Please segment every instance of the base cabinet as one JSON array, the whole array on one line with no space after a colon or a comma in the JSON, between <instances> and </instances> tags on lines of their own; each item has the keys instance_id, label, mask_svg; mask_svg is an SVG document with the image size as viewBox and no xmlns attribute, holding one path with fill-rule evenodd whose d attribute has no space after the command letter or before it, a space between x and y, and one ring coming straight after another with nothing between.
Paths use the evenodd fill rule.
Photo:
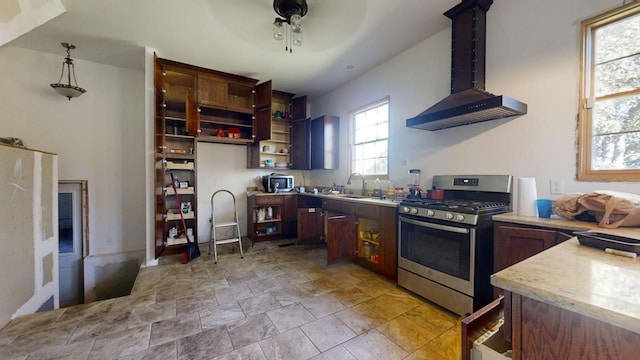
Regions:
<instances>
[{"instance_id":1,"label":"base cabinet","mask_svg":"<svg viewBox=\"0 0 640 360\"><path fill-rule=\"evenodd\" d=\"M505 313L505 323L511 323L512 333L513 359L517 360L532 359L580 359L585 360L594 359L635 359L640 353L640 334L548 304L512 292L507 298L511 299L510 313Z\"/></svg>"},{"instance_id":2,"label":"base cabinet","mask_svg":"<svg viewBox=\"0 0 640 360\"><path fill-rule=\"evenodd\" d=\"M494 273L502 270L519 262L554 246L573 237L572 231L507 223L498 222L494 222Z\"/></svg>"},{"instance_id":3,"label":"base cabinet","mask_svg":"<svg viewBox=\"0 0 640 360\"><path fill-rule=\"evenodd\" d=\"M323 209L326 213L327 230L326 237L329 264L346 260L355 262L364 267L387 277L395 281L397 276L396 208L356 203L345 201L325 199L323 203Z\"/></svg>"},{"instance_id":4,"label":"base cabinet","mask_svg":"<svg viewBox=\"0 0 640 360\"><path fill-rule=\"evenodd\" d=\"M295 237L297 229L296 224L297 195L293 194L289 195L268 195L253 195L248 197L247 204L247 235L255 242Z\"/></svg>"},{"instance_id":5,"label":"base cabinet","mask_svg":"<svg viewBox=\"0 0 640 360\"><path fill-rule=\"evenodd\" d=\"M321 208L311 207L313 208L297 208L297 245L321 243L324 239L324 214Z\"/></svg>"}]
</instances>

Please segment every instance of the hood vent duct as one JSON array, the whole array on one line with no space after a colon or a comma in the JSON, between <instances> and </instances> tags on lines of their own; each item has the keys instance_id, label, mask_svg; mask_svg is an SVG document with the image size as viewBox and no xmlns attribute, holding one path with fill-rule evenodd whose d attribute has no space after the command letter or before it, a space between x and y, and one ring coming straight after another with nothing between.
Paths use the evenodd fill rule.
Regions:
<instances>
[{"instance_id":1,"label":"hood vent duct","mask_svg":"<svg viewBox=\"0 0 640 360\"><path fill-rule=\"evenodd\" d=\"M494 0L463 0L463 1L443 14L452 20L451 86L451 94L425 111L413 118L406 120L406 126L426 130L437 130L479 122L527 114L527 105L514 99L501 95L496 96L484 90L485 86L486 23L486 14Z\"/></svg>"}]
</instances>

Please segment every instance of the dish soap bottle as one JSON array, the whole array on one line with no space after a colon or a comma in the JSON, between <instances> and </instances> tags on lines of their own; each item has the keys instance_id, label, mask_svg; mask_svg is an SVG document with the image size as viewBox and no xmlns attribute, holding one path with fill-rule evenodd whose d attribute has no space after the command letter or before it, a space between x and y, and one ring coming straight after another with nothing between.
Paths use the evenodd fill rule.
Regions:
<instances>
[{"instance_id":1,"label":"dish soap bottle","mask_svg":"<svg viewBox=\"0 0 640 360\"><path fill-rule=\"evenodd\" d=\"M395 188L393 182L390 180L388 180L387 194L387 198L390 199L394 199L395 197Z\"/></svg>"},{"instance_id":2,"label":"dish soap bottle","mask_svg":"<svg viewBox=\"0 0 640 360\"><path fill-rule=\"evenodd\" d=\"M376 197L381 197L382 195L380 182L379 178L376 178L375 183L373 190L373 196Z\"/></svg>"}]
</instances>

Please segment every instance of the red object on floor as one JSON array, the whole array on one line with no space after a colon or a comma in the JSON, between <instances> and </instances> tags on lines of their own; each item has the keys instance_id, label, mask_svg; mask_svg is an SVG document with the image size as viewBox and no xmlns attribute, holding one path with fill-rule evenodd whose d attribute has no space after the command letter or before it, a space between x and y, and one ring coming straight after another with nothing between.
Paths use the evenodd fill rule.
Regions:
<instances>
[{"instance_id":1,"label":"red object on floor","mask_svg":"<svg viewBox=\"0 0 640 360\"><path fill-rule=\"evenodd\" d=\"M187 264L189 261L188 255L186 251L182 253L182 264Z\"/></svg>"}]
</instances>

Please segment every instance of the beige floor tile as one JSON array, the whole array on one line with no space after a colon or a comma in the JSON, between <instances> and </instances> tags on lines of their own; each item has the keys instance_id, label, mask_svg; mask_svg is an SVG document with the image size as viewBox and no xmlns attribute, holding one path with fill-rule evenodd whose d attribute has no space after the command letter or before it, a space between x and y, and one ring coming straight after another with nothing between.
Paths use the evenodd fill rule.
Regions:
<instances>
[{"instance_id":1,"label":"beige floor tile","mask_svg":"<svg viewBox=\"0 0 640 360\"><path fill-rule=\"evenodd\" d=\"M402 359L408 355L408 353L392 341L376 330L372 330L346 342L343 345L357 360L378 360L382 359L387 360L393 360Z\"/></svg>"},{"instance_id":2,"label":"beige floor tile","mask_svg":"<svg viewBox=\"0 0 640 360\"><path fill-rule=\"evenodd\" d=\"M0 348L0 353L4 353L9 356L19 356L27 354L35 350L39 349L59 347L65 345L76 327L75 322L64 326L41 329L35 332L31 331L19 335L9 344Z\"/></svg>"},{"instance_id":3,"label":"beige floor tile","mask_svg":"<svg viewBox=\"0 0 640 360\"><path fill-rule=\"evenodd\" d=\"M262 294L248 298L237 300L242 309L248 317L250 317L258 314L277 309L282 307L278 301L271 293Z\"/></svg>"},{"instance_id":4,"label":"beige floor tile","mask_svg":"<svg viewBox=\"0 0 640 360\"><path fill-rule=\"evenodd\" d=\"M197 333L201 331L200 319L197 312L187 314L179 315L173 318L159 321L152 324L151 331L150 346L155 346L167 342L179 339Z\"/></svg>"},{"instance_id":5,"label":"beige floor tile","mask_svg":"<svg viewBox=\"0 0 640 360\"><path fill-rule=\"evenodd\" d=\"M427 344L416 351L403 360L448 360L434 349L431 344Z\"/></svg>"},{"instance_id":6,"label":"beige floor tile","mask_svg":"<svg viewBox=\"0 0 640 360\"><path fill-rule=\"evenodd\" d=\"M378 327L377 330L400 346L405 350L410 353L416 350L439 335L441 333L434 333L431 331L422 327L403 316L400 316Z\"/></svg>"},{"instance_id":7,"label":"beige floor tile","mask_svg":"<svg viewBox=\"0 0 640 360\"><path fill-rule=\"evenodd\" d=\"M316 319L302 304L294 303L293 304L273 310L267 312L267 314L280 333L282 333L286 331L316 320Z\"/></svg>"},{"instance_id":8,"label":"beige floor tile","mask_svg":"<svg viewBox=\"0 0 640 360\"><path fill-rule=\"evenodd\" d=\"M122 356L117 358L117 360L177 360L176 342L172 341L156 346L150 348L144 351L129 355Z\"/></svg>"},{"instance_id":9,"label":"beige floor tile","mask_svg":"<svg viewBox=\"0 0 640 360\"><path fill-rule=\"evenodd\" d=\"M133 306L128 322L128 328L133 328L159 321L172 318L176 316L176 304L175 300L169 301L157 302L150 305Z\"/></svg>"},{"instance_id":10,"label":"beige floor tile","mask_svg":"<svg viewBox=\"0 0 640 360\"><path fill-rule=\"evenodd\" d=\"M406 317L419 324L428 323L432 324L443 332L452 328L460 321L458 316L434 305L434 304L426 303L428 304L423 304L411 310L405 314Z\"/></svg>"},{"instance_id":11,"label":"beige floor tile","mask_svg":"<svg viewBox=\"0 0 640 360\"><path fill-rule=\"evenodd\" d=\"M177 315L189 313L213 306L218 305L215 295L213 289L201 292L186 297L180 298L176 300L176 311Z\"/></svg>"},{"instance_id":12,"label":"beige floor tile","mask_svg":"<svg viewBox=\"0 0 640 360\"><path fill-rule=\"evenodd\" d=\"M339 318L353 330L357 334L361 334L367 331L375 328L381 325L387 321L384 317L366 305L362 304L343 310L334 315Z\"/></svg>"},{"instance_id":13,"label":"beige floor tile","mask_svg":"<svg viewBox=\"0 0 640 360\"><path fill-rule=\"evenodd\" d=\"M459 331L453 330L448 330L435 339L426 345L432 348L432 349L443 357L443 359L450 360L457 360L461 358L461 336Z\"/></svg>"},{"instance_id":14,"label":"beige floor tile","mask_svg":"<svg viewBox=\"0 0 640 360\"><path fill-rule=\"evenodd\" d=\"M298 327L280 334L261 341L259 343L267 359L272 360L304 360L310 358L320 353L314 345L304 334Z\"/></svg>"},{"instance_id":15,"label":"beige floor tile","mask_svg":"<svg viewBox=\"0 0 640 360\"><path fill-rule=\"evenodd\" d=\"M29 354L28 359L33 360L64 360L73 359L77 360L86 359L93 344L93 340L86 340L81 342L77 342L71 345L62 347L55 348L41 349L33 353Z\"/></svg>"},{"instance_id":16,"label":"beige floor tile","mask_svg":"<svg viewBox=\"0 0 640 360\"><path fill-rule=\"evenodd\" d=\"M339 311L345 309L345 305L342 304L335 295L331 292L332 293L326 293L315 296L310 296L305 298L301 300L301 302L307 310L317 318L321 318Z\"/></svg>"},{"instance_id":17,"label":"beige floor tile","mask_svg":"<svg viewBox=\"0 0 640 360\"><path fill-rule=\"evenodd\" d=\"M348 307L354 306L372 298L369 294L364 293L360 288L354 287L347 288L341 288L337 290L330 293L344 305Z\"/></svg>"},{"instance_id":18,"label":"beige floor tile","mask_svg":"<svg viewBox=\"0 0 640 360\"><path fill-rule=\"evenodd\" d=\"M208 329L196 334L180 338L177 342L177 351L179 360L207 360L219 355L232 351L233 347L229 334L224 326L212 329Z\"/></svg>"},{"instance_id":19,"label":"beige floor tile","mask_svg":"<svg viewBox=\"0 0 640 360\"><path fill-rule=\"evenodd\" d=\"M253 295L249 289L245 284L231 286L224 288L214 290L217 302L221 305L226 304L237 304L238 300L246 298L253 296Z\"/></svg>"},{"instance_id":20,"label":"beige floor tile","mask_svg":"<svg viewBox=\"0 0 640 360\"><path fill-rule=\"evenodd\" d=\"M130 355L148 349L149 343L151 325L147 324L136 328L132 328L121 331L103 335L97 338L89 354L89 359L95 360L110 359L125 355Z\"/></svg>"},{"instance_id":21,"label":"beige floor tile","mask_svg":"<svg viewBox=\"0 0 640 360\"><path fill-rule=\"evenodd\" d=\"M406 297L389 295L385 293L377 297L362 303L370 307L386 319L390 320L407 312L417 307L423 303L419 300Z\"/></svg>"},{"instance_id":22,"label":"beige floor tile","mask_svg":"<svg viewBox=\"0 0 640 360\"><path fill-rule=\"evenodd\" d=\"M214 358L213 360L267 360L263 352L258 343L254 343L244 347Z\"/></svg>"},{"instance_id":23,"label":"beige floor tile","mask_svg":"<svg viewBox=\"0 0 640 360\"><path fill-rule=\"evenodd\" d=\"M226 326L228 330L235 350L245 346L262 340L271 336L277 335L278 333L277 329L265 313L263 313L258 315L234 322Z\"/></svg>"},{"instance_id":24,"label":"beige floor tile","mask_svg":"<svg viewBox=\"0 0 640 360\"><path fill-rule=\"evenodd\" d=\"M257 295L262 294L268 292L272 292L283 288L282 284L278 280L274 278L268 278L264 279L257 279L246 283L247 287L249 288L253 295Z\"/></svg>"},{"instance_id":25,"label":"beige floor tile","mask_svg":"<svg viewBox=\"0 0 640 360\"><path fill-rule=\"evenodd\" d=\"M93 339L101 335L126 329L129 318L129 313L124 313L115 318L101 319L96 319L80 322L67 344L71 344Z\"/></svg>"},{"instance_id":26,"label":"beige floor tile","mask_svg":"<svg viewBox=\"0 0 640 360\"><path fill-rule=\"evenodd\" d=\"M351 355L341 344L324 352L312 358L312 360L356 360L356 358Z\"/></svg>"},{"instance_id":27,"label":"beige floor tile","mask_svg":"<svg viewBox=\"0 0 640 360\"><path fill-rule=\"evenodd\" d=\"M304 332L320 351L325 351L352 338L356 336L356 335L347 325L334 315L331 315L315 321L302 326L301 328Z\"/></svg>"},{"instance_id":28,"label":"beige floor tile","mask_svg":"<svg viewBox=\"0 0 640 360\"><path fill-rule=\"evenodd\" d=\"M203 309L198 312L200 316L201 325L203 329L219 327L245 318L245 315L238 303L230 305L219 305Z\"/></svg>"}]
</instances>

